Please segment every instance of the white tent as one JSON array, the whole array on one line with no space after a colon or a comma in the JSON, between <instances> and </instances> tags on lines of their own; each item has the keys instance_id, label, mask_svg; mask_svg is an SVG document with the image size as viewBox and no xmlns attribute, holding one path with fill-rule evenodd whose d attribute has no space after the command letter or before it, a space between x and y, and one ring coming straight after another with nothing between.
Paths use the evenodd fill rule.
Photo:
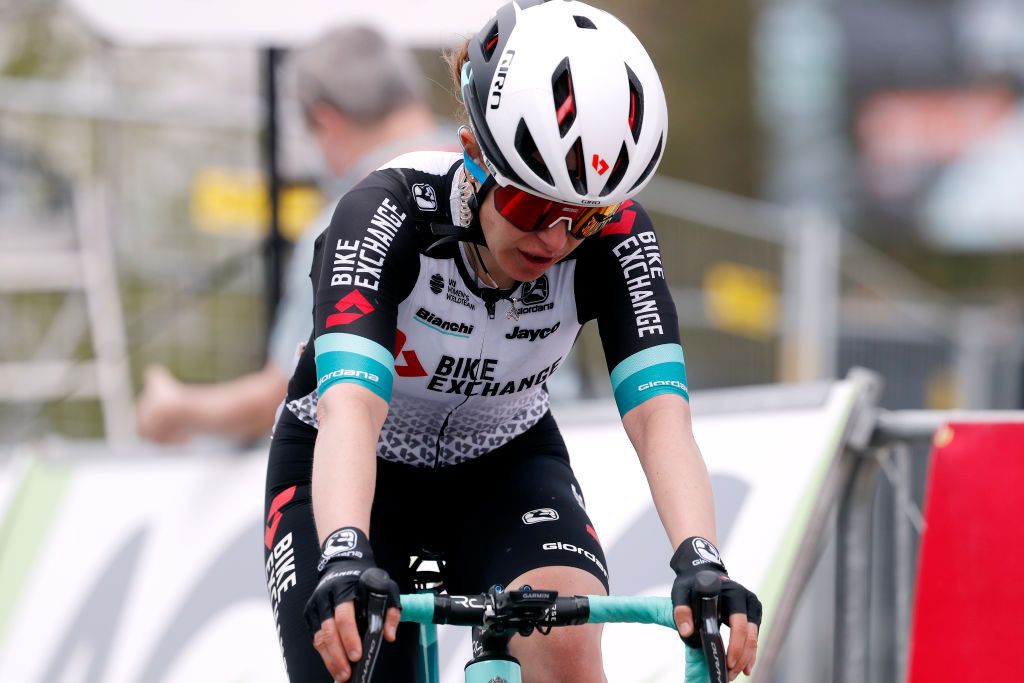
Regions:
<instances>
[{"instance_id":1,"label":"white tent","mask_svg":"<svg viewBox=\"0 0 1024 683\"><path fill-rule=\"evenodd\" d=\"M505 0L373 0L365 3L348 0L147 0L66 0L67 5L102 37L114 43L137 47L158 46L293 47L311 40L328 28L344 24L363 23L375 26L401 44L418 47L447 45L476 32Z\"/></svg>"},{"instance_id":2,"label":"white tent","mask_svg":"<svg viewBox=\"0 0 1024 683\"><path fill-rule=\"evenodd\" d=\"M283 240L279 224L279 199L280 177L278 158L277 67L282 49L301 46L330 29L341 25L366 24L376 27L397 43L412 47L436 47L453 44L476 33L505 0L372 0L365 2L346 0L65 0L68 7L102 38L114 44L135 47L249 47L262 50L265 55L263 73L266 105L264 123L265 134L264 163L270 199L270 216L267 247L269 308L271 319L281 292Z\"/></svg>"}]
</instances>

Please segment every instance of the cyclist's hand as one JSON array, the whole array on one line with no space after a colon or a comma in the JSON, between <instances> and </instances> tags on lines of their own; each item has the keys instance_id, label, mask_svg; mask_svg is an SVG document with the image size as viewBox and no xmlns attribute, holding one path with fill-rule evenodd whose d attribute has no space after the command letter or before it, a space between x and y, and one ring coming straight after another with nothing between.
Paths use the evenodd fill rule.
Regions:
<instances>
[{"instance_id":1,"label":"cyclist's hand","mask_svg":"<svg viewBox=\"0 0 1024 683\"><path fill-rule=\"evenodd\" d=\"M320 579L305 607L305 617L313 637L313 643L335 681L347 681L351 673L351 664L362 657L362 642L357 625L355 602L359 585L359 578L365 570L375 566L373 555L368 540L363 532L350 526L333 532L324 543L318 568ZM394 641L400 614L398 607L399 591L394 581L389 581L389 607L383 632L386 640Z\"/></svg>"},{"instance_id":2,"label":"cyclist's hand","mask_svg":"<svg viewBox=\"0 0 1024 683\"><path fill-rule=\"evenodd\" d=\"M688 647L701 649L700 637L694 622L693 606L696 602L694 587L697 572L707 570L718 573L722 582L719 603L719 620L730 627L730 640L727 652L727 664L729 671L729 679L733 680L740 672L749 674L755 662L758 632L762 610L760 602L754 593L729 578L717 549L709 540L699 537L692 537L685 540L674 553L670 565L677 575L672 587L672 599L674 607L674 618L682 638Z\"/></svg>"}]
</instances>

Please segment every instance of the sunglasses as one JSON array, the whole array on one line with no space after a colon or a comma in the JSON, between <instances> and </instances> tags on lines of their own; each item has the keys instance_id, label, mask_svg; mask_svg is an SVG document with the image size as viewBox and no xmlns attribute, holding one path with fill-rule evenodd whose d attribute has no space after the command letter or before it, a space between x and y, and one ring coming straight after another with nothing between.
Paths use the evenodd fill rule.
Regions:
<instances>
[{"instance_id":1,"label":"sunglasses","mask_svg":"<svg viewBox=\"0 0 1024 683\"><path fill-rule=\"evenodd\" d=\"M519 230L529 232L547 229L563 222L569 235L576 239L581 240L596 234L616 216L619 208L619 204L602 207L587 207L561 203L531 194L513 186L495 186L493 195L495 208L499 214Z\"/></svg>"}]
</instances>

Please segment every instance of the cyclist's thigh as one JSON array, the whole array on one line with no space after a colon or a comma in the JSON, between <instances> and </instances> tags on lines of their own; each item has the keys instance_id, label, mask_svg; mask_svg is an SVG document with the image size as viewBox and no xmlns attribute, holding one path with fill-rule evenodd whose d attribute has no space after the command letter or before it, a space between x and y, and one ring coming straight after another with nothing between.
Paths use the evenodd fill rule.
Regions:
<instances>
[{"instance_id":1,"label":"cyclist's thigh","mask_svg":"<svg viewBox=\"0 0 1024 683\"><path fill-rule=\"evenodd\" d=\"M460 527L451 551L448 570L449 588L452 592L480 592L495 584L506 585L515 578L533 569L550 566L575 567L594 576L607 591L608 582L607 565L597 534L585 509L581 490L563 449L551 448L542 453L504 455L487 459L473 469L466 467L462 491L472 491L457 508L462 514L450 513L449 518L456 519Z\"/></svg>"},{"instance_id":2,"label":"cyclist's thigh","mask_svg":"<svg viewBox=\"0 0 1024 683\"><path fill-rule=\"evenodd\" d=\"M313 520L309 485L293 485L268 492L264 549L266 580L286 668L291 681L327 682L333 680L312 644L312 638L303 615L304 606L317 582L316 566L319 558L319 546Z\"/></svg>"},{"instance_id":3,"label":"cyclist's thigh","mask_svg":"<svg viewBox=\"0 0 1024 683\"><path fill-rule=\"evenodd\" d=\"M288 484L279 480L283 470L272 465L268 473L264 548L266 577L288 675L293 682L333 681L312 644L312 637L304 618L303 609L318 581L316 566L319 560L320 550L314 522L309 483ZM385 643L376 667L374 682L414 680L414 670L418 645L418 628L413 624L402 624L396 643ZM399 560L400 553L391 551L390 546L376 537L386 539L390 520L375 517L373 522L375 558L380 566L398 578L407 570L407 560ZM312 450L312 444L288 443L287 439L276 440L272 447L271 462L275 461L274 449L306 447ZM403 592L409 592L411 585L402 585Z\"/></svg>"}]
</instances>

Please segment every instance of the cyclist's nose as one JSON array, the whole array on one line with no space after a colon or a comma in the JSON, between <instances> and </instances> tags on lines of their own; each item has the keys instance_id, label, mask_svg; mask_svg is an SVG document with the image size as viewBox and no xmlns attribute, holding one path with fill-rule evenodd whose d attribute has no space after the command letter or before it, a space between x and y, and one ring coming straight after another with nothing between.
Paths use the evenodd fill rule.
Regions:
<instances>
[{"instance_id":1,"label":"cyclist's nose","mask_svg":"<svg viewBox=\"0 0 1024 683\"><path fill-rule=\"evenodd\" d=\"M566 225L564 221L558 221L549 227L535 232L534 234L542 241L546 249L551 253L560 253L565 249L567 241L569 238Z\"/></svg>"}]
</instances>

